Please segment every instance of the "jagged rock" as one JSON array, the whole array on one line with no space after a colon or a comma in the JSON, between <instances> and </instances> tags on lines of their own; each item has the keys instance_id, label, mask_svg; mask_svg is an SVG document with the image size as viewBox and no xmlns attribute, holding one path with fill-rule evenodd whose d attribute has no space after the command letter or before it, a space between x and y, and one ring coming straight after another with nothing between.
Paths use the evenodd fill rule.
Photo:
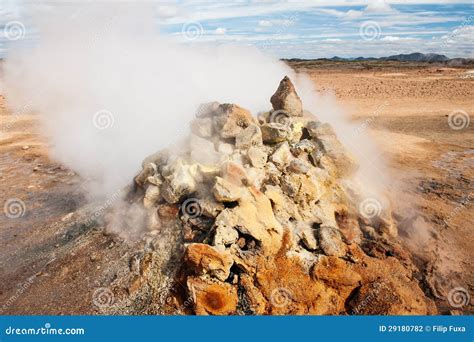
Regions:
<instances>
[{"instance_id":1,"label":"jagged rock","mask_svg":"<svg viewBox=\"0 0 474 342\"><path fill-rule=\"evenodd\" d=\"M161 170L161 166L165 164L169 161L169 153L167 150L163 150L155 153L145 158L142 164L142 167L145 168L148 164L152 163L155 164L158 170Z\"/></svg>"},{"instance_id":2,"label":"jagged rock","mask_svg":"<svg viewBox=\"0 0 474 342\"><path fill-rule=\"evenodd\" d=\"M188 277L187 283L188 290L193 299L194 309L195 313L199 315L228 315L236 312L238 300L237 291L235 287L228 283L214 282L194 277Z\"/></svg>"},{"instance_id":3,"label":"jagged rock","mask_svg":"<svg viewBox=\"0 0 474 342\"><path fill-rule=\"evenodd\" d=\"M182 159L178 158L172 163L164 167L163 174L165 181L161 189L163 198L170 204L176 203L183 197L192 193L196 190L196 182L193 176L193 171L190 165L184 163Z\"/></svg>"},{"instance_id":4,"label":"jagged rock","mask_svg":"<svg viewBox=\"0 0 474 342\"><path fill-rule=\"evenodd\" d=\"M338 173L339 174L344 177L351 176L358 168L358 164L354 157L342 144L338 139L332 127L328 124L322 124L314 121L309 123L306 128L313 139L315 139L325 153L331 158L335 165ZM314 156L320 162L321 156Z\"/></svg>"},{"instance_id":5,"label":"jagged rock","mask_svg":"<svg viewBox=\"0 0 474 342\"><path fill-rule=\"evenodd\" d=\"M297 94L293 85L289 78L286 75L282 80L277 90L273 95L270 100L272 104L274 110L282 110L290 116L302 116L303 114L302 104L301 100Z\"/></svg>"},{"instance_id":6,"label":"jagged rock","mask_svg":"<svg viewBox=\"0 0 474 342\"><path fill-rule=\"evenodd\" d=\"M150 208L154 207L161 197L160 188L157 186L151 184L147 186L147 187L144 198L144 204L145 208Z\"/></svg>"},{"instance_id":7,"label":"jagged rock","mask_svg":"<svg viewBox=\"0 0 474 342\"><path fill-rule=\"evenodd\" d=\"M234 184L220 177L216 177L216 182L213 188L213 194L217 201L224 202L232 202L236 201L240 199L242 195L242 189Z\"/></svg>"},{"instance_id":8,"label":"jagged rock","mask_svg":"<svg viewBox=\"0 0 474 342\"><path fill-rule=\"evenodd\" d=\"M218 251L214 248L206 244L196 243L188 244L184 257L184 261L193 272L198 275L208 274L215 277L224 282L229 276L231 267L233 263L233 259L228 251Z\"/></svg>"},{"instance_id":9,"label":"jagged rock","mask_svg":"<svg viewBox=\"0 0 474 342\"><path fill-rule=\"evenodd\" d=\"M291 142L295 143L301 140L301 139L303 135L303 130L304 126L303 122L297 121L291 121L289 124L289 132L290 132L288 140Z\"/></svg>"},{"instance_id":10,"label":"jagged rock","mask_svg":"<svg viewBox=\"0 0 474 342\"><path fill-rule=\"evenodd\" d=\"M227 226L216 226L214 238L214 246L219 249L225 248L225 246L230 245L236 243L239 237L237 230L231 227Z\"/></svg>"},{"instance_id":11,"label":"jagged rock","mask_svg":"<svg viewBox=\"0 0 474 342\"><path fill-rule=\"evenodd\" d=\"M319 244L325 254L329 256L334 256L341 257L346 254L346 246L343 242L340 235L339 231L333 227L321 226L318 230L318 238Z\"/></svg>"},{"instance_id":12,"label":"jagged rock","mask_svg":"<svg viewBox=\"0 0 474 342\"><path fill-rule=\"evenodd\" d=\"M262 134L260 128L256 125L250 125L241 132L241 133L236 136L236 141L235 146L239 149L248 149L252 146L258 146L262 145Z\"/></svg>"},{"instance_id":13,"label":"jagged rock","mask_svg":"<svg viewBox=\"0 0 474 342\"><path fill-rule=\"evenodd\" d=\"M309 250L313 251L317 249L318 246L315 235L315 232L311 225L305 222L299 222L295 225L294 229L294 233L298 242L301 241L305 247Z\"/></svg>"},{"instance_id":14,"label":"jagged rock","mask_svg":"<svg viewBox=\"0 0 474 342\"><path fill-rule=\"evenodd\" d=\"M265 309L267 304L265 298L259 289L255 286L251 277L243 273L240 279L240 285L244 288L245 292L244 306L248 308L254 314L258 315L262 315L265 313Z\"/></svg>"},{"instance_id":15,"label":"jagged rock","mask_svg":"<svg viewBox=\"0 0 474 342\"><path fill-rule=\"evenodd\" d=\"M261 126L262 138L264 143L273 144L282 142L290 139L291 135L291 131L287 125L279 123L266 123Z\"/></svg>"},{"instance_id":16,"label":"jagged rock","mask_svg":"<svg viewBox=\"0 0 474 342\"><path fill-rule=\"evenodd\" d=\"M224 162L221 167L221 177L226 180L236 185L241 185L246 183L247 175L245 170L241 164L235 162L229 161L228 162Z\"/></svg>"},{"instance_id":17,"label":"jagged rock","mask_svg":"<svg viewBox=\"0 0 474 342\"><path fill-rule=\"evenodd\" d=\"M270 201L263 193L255 189L249 188L245 195L241 198L237 207L230 209L225 209L216 219L216 226L236 227L241 233L248 234L258 241L262 248L262 253L270 255L276 253L280 247L282 241L283 229L279 222L275 219Z\"/></svg>"},{"instance_id":18,"label":"jagged rock","mask_svg":"<svg viewBox=\"0 0 474 342\"><path fill-rule=\"evenodd\" d=\"M248 149L247 154L252 166L259 168L263 168L265 166L268 157L265 151L260 147L253 146Z\"/></svg>"},{"instance_id":19,"label":"jagged rock","mask_svg":"<svg viewBox=\"0 0 474 342\"><path fill-rule=\"evenodd\" d=\"M200 199L199 201L199 205L202 212L202 215L204 215L211 218L215 218L225 207L222 203L216 201L210 198L206 198L204 199Z\"/></svg>"},{"instance_id":20,"label":"jagged rock","mask_svg":"<svg viewBox=\"0 0 474 342\"><path fill-rule=\"evenodd\" d=\"M314 266L312 270L312 276L314 279L321 280L328 284L330 286L336 287L341 286L350 286L354 287L362 280L361 276L355 271L343 260L339 258L334 256L330 256L321 255L318 257L318 261Z\"/></svg>"},{"instance_id":21,"label":"jagged rock","mask_svg":"<svg viewBox=\"0 0 474 342\"><path fill-rule=\"evenodd\" d=\"M263 169L259 168L248 167L246 168L247 180L247 186L252 186L258 189L260 189L264 182L266 178L266 175Z\"/></svg>"},{"instance_id":22,"label":"jagged rock","mask_svg":"<svg viewBox=\"0 0 474 342\"><path fill-rule=\"evenodd\" d=\"M303 219L302 218L294 201L292 201L289 197L285 196L281 188L278 186L267 185L266 187L265 194L271 201L274 213L279 222L283 222L288 223L290 219L299 221Z\"/></svg>"},{"instance_id":23,"label":"jagged rock","mask_svg":"<svg viewBox=\"0 0 474 342\"><path fill-rule=\"evenodd\" d=\"M283 171L293 158L289 146L287 142L283 142L285 143L280 144L270 157L270 159L277 167L280 171Z\"/></svg>"},{"instance_id":24,"label":"jagged rock","mask_svg":"<svg viewBox=\"0 0 474 342\"><path fill-rule=\"evenodd\" d=\"M146 180L147 183L160 187L163 183L163 180L160 174L155 174L153 175L148 177Z\"/></svg>"},{"instance_id":25,"label":"jagged rock","mask_svg":"<svg viewBox=\"0 0 474 342\"><path fill-rule=\"evenodd\" d=\"M287 168L288 171L291 172L302 174L304 174L308 173L311 167L308 163L300 159L293 159L290 163Z\"/></svg>"},{"instance_id":26,"label":"jagged rock","mask_svg":"<svg viewBox=\"0 0 474 342\"><path fill-rule=\"evenodd\" d=\"M164 204L158 206L157 211L158 214L161 219L167 221L176 219L178 217L179 209L176 205Z\"/></svg>"},{"instance_id":27,"label":"jagged rock","mask_svg":"<svg viewBox=\"0 0 474 342\"><path fill-rule=\"evenodd\" d=\"M401 298L392 284L382 281L374 281L367 284L362 285L360 289L358 290L350 304L351 312L352 314L365 315L396 315L401 313L395 309L401 302Z\"/></svg>"},{"instance_id":28,"label":"jagged rock","mask_svg":"<svg viewBox=\"0 0 474 342\"><path fill-rule=\"evenodd\" d=\"M140 173L135 177L135 181L138 185L143 187L145 181L157 171L157 167L155 163L150 162L145 165Z\"/></svg>"},{"instance_id":29,"label":"jagged rock","mask_svg":"<svg viewBox=\"0 0 474 342\"><path fill-rule=\"evenodd\" d=\"M292 146L291 150L294 155L298 157L304 154L308 154L313 152L316 148L316 145L311 141L307 139L303 139Z\"/></svg>"},{"instance_id":30,"label":"jagged rock","mask_svg":"<svg viewBox=\"0 0 474 342\"><path fill-rule=\"evenodd\" d=\"M241 134L243 130L252 124L256 124L257 123L255 119L249 111L234 104L223 104L219 106L217 111L218 115L214 117L214 127L215 131L219 132L222 138L234 138Z\"/></svg>"},{"instance_id":31,"label":"jagged rock","mask_svg":"<svg viewBox=\"0 0 474 342\"><path fill-rule=\"evenodd\" d=\"M285 174L281 179L281 188L288 196L292 198L297 202L306 202L315 201L319 199L324 193L325 189L321 182L321 179L313 172L309 172L305 174L299 174L293 173Z\"/></svg>"}]
</instances>

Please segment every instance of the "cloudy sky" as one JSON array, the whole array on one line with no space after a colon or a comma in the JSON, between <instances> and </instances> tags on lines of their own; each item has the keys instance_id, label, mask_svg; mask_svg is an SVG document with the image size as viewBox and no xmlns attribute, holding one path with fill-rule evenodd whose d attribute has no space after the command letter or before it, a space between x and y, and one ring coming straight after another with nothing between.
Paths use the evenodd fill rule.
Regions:
<instances>
[{"instance_id":1,"label":"cloudy sky","mask_svg":"<svg viewBox=\"0 0 474 342\"><path fill-rule=\"evenodd\" d=\"M338 56L345 57L372 56L376 57L402 53L420 52L427 53L431 52L444 54L450 57L474 57L474 1L429 0L371 1L345 0L281 1L263 0L259 1L178 1L156 2L153 7L156 14L157 30L185 44L218 44L233 43L253 45L280 58L313 58ZM4 5L0 9L0 54L6 53L9 23L20 20L22 2L18 0L0 0Z\"/></svg>"}]
</instances>

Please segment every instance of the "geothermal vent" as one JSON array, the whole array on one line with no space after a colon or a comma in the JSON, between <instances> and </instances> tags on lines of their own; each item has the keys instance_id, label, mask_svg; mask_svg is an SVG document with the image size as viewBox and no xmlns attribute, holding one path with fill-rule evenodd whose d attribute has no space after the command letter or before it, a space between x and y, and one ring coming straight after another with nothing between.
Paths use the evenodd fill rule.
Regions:
<instances>
[{"instance_id":1,"label":"geothermal vent","mask_svg":"<svg viewBox=\"0 0 474 342\"><path fill-rule=\"evenodd\" d=\"M235 104L209 103L200 107L191 125L191 134L185 147L159 152L145 159L142 170L135 180L135 188L131 195L146 214L151 246L141 261L141 266L131 286L153 292L161 312L179 314L421 314L435 313L434 305L421 290L410 255L397 242L397 228L388 209L377 212L361 212L359 204L365 199L352 178L358 167L355 159L339 141L332 127L305 110L289 78L285 77L271 98L272 110L254 117L249 111ZM131 294L137 296L139 292L132 289Z\"/></svg>"}]
</instances>

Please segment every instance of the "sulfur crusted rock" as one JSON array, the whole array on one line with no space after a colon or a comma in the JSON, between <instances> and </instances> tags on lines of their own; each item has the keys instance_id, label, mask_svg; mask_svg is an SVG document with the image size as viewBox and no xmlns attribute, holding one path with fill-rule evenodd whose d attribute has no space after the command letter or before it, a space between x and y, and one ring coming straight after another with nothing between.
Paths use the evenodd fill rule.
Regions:
<instances>
[{"instance_id":1,"label":"sulfur crusted rock","mask_svg":"<svg viewBox=\"0 0 474 342\"><path fill-rule=\"evenodd\" d=\"M143 288L158 281L144 280L134 275L127 284L128 294L136 297L138 293L150 293L155 308L163 306L156 300L168 291L174 292L173 301L178 307L166 313L174 314L186 312L203 315L261 314L427 314L436 312L431 300L424 295L421 283L413 276L417 271L409 255L397 242L397 223L387 204L379 214L369 217L361 212L359 203L367 197L356 181L357 161L340 141L332 127L303 110L302 103L290 79L285 76L271 100L273 109L259 114L257 119L247 110L235 104L208 103L200 106L191 125L191 134L183 148L175 148L155 153L144 160L141 171L135 178L135 190L127 197L135 211L146 217L140 222L129 208L124 221L135 227L146 226L145 245L162 263L155 273L164 275L160 286Z\"/></svg>"}]
</instances>

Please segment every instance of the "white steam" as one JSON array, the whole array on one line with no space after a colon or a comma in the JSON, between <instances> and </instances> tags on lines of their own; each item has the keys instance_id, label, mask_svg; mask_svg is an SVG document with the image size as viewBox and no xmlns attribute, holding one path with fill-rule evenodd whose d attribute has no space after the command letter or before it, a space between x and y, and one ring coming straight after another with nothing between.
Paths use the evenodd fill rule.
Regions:
<instances>
[{"instance_id":1,"label":"white steam","mask_svg":"<svg viewBox=\"0 0 474 342\"><path fill-rule=\"evenodd\" d=\"M193 41L184 46L157 32L156 21L150 8L142 5L116 5L86 6L72 9L62 6L31 8L29 13L41 37L31 46L10 50L5 67L5 87L8 102L14 108L25 108L40 113L45 132L51 139L53 157L85 177L96 181L95 193L109 194L129 183L138 170L144 157L175 142L189 133L189 125L200 103L212 101L238 104L255 113L271 109L269 100L283 76L287 75L295 82L305 107L325 121L332 123L342 136L350 128L332 99L316 95L309 80L295 75L284 63L264 55L255 48L236 46L204 46ZM370 142L364 141L367 135L361 134L351 144L365 151Z\"/></svg>"}]
</instances>

